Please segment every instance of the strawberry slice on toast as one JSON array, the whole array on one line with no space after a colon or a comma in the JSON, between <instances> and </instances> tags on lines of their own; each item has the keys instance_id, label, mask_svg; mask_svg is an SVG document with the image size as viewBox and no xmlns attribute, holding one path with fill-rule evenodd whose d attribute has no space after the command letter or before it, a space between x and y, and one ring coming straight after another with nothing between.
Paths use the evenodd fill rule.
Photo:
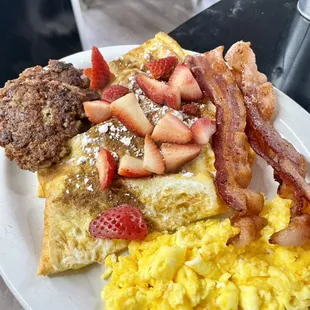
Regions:
<instances>
[{"instance_id":1,"label":"strawberry slice on toast","mask_svg":"<svg viewBox=\"0 0 310 310\"><path fill-rule=\"evenodd\" d=\"M144 136L148 134L151 134L153 130L153 126L146 117L135 96L133 93L130 93L118 99L110 104L111 111L114 116L121 122L125 125L127 129L139 136Z\"/></svg>"},{"instance_id":2,"label":"strawberry slice on toast","mask_svg":"<svg viewBox=\"0 0 310 310\"><path fill-rule=\"evenodd\" d=\"M110 152L105 149L101 149L98 156L97 160L96 165L99 175L100 186L100 190L103 191L110 186L111 183L114 177L116 169L116 164L115 160Z\"/></svg>"},{"instance_id":3,"label":"strawberry slice on toast","mask_svg":"<svg viewBox=\"0 0 310 310\"><path fill-rule=\"evenodd\" d=\"M83 104L86 116L87 116L90 121L96 124L98 124L110 119L112 115L110 108L110 104L106 102L98 100L94 100L96 101L92 101L84 102Z\"/></svg>"},{"instance_id":4,"label":"strawberry slice on toast","mask_svg":"<svg viewBox=\"0 0 310 310\"><path fill-rule=\"evenodd\" d=\"M146 177L151 175L151 172L147 171L143 166L143 160L138 158L133 157L129 155L124 155L120 160L118 170L118 174L125 177L131 178L135 178Z\"/></svg>"},{"instance_id":5,"label":"strawberry slice on toast","mask_svg":"<svg viewBox=\"0 0 310 310\"><path fill-rule=\"evenodd\" d=\"M171 108L176 110L180 110L181 108L181 98L180 87L170 86L169 86L166 91L165 94L165 101L168 107L169 106Z\"/></svg>"},{"instance_id":6,"label":"strawberry slice on toast","mask_svg":"<svg viewBox=\"0 0 310 310\"><path fill-rule=\"evenodd\" d=\"M194 159L200 154L201 150L201 146L194 144L181 145L175 144L169 144L165 143L161 145L161 152L164 158L167 172L175 172L179 171L181 167L190 161Z\"/></svg>"},{"instance_id":7,"label":"strawberry slice on toast","mask_svg":"<svg viewBox=\"0 0 310 310\"><path fill-rule=\"evenodd\" d=\"M122 85L111 85L103 91L101 98L101 100L105 101L110 103L120 98L129 93L129 89L126 87Z\"/></svg>"},{"instance_id":8,"label":"strawberry slice on toast","mask_svg":"<svg viewBox=\"0 0 310 310\"><path fill-rule=\"evenodd\" d=\"M167 142L181 144L185 144L191 141L193 137L190 129L180 120L172 114L168 113L164 117L160 119L155 127L153 132L151 136L154 141L164 143L162 142Z\"/></svg>"},{"instance_id":9,"label":"strawberry slice on toast","mask_svg":"<svg viewBox=\"0 0 310 310\"><path fill-rule=\"evenodd\" d=\"M214 122L213 123L210 119L203 117L205 118L200 118L193 123L191 127L191 130L193 134L193 138L195 142L202 145L208 143L211 137L216 131L216 126Z\"/></svg>"},{"instance_id":10,"label":"strawberry slice on toast","mask_svg":"<svg viewBox=\"0 0 310 310\"><path fill-rule=\"evenodd\" d=\"M163 158L160 152L160 151L149 135L148 134L145 138L144 149L143 168L148 171L159 175L164 173L165 169L164 159Z\"/></svg>"},{"instance_id":11,"label":"strawberry slice on toast","mask_svg":"<svg viewBox=\"0 0 310 310\"><path fill-rule=\"evenodd\" d=\"M138 74L136 77L136 81L139 86L149 99L150 99L156 103L162 105L164 104L165 91L166 91L168 86L164 83L150 78L147 76L143 74Z\"/></svg>"},{"instance_id":12,"label":"strawberry slice on toast","mask_svg":"<svg viewBox=\"0 0 310 310\"><path fill-rule=\"evenodd\" d=\"M139 209L134 207L126 204L110 209L104 211L91 221L89 225L89 232L91 236L95 238L110 239L137 240L143 240L147 236L148 232L147 225L143 216Z\"/></svg>"},{"instance_id":13,"label":"strawberry slice on toast","mask_svg":"<svg viewBox=\"0 0 310 310\"><path fill-rule=\"evenodd\" d=\"M180 87L181 97L183 100L188 101L194 101L202 99L203 95L201 90L197 82L191 72L189 68L184 64L178 64L170 77L168 82L169 86Z\"/></svg>"},{"instance_id":14,"label":"strawberry slice on toast","mask_svg":"<svg viewBox=\"0 0 310 310\"><path fill-rule=\"evenodd\" d=\"M169 56L164 58L153 60L147 63L146 66L148 68L155 79L164 78L168 78L173 69L176 65L179 59L175 56Z\"/></svg>"}]
</instances>

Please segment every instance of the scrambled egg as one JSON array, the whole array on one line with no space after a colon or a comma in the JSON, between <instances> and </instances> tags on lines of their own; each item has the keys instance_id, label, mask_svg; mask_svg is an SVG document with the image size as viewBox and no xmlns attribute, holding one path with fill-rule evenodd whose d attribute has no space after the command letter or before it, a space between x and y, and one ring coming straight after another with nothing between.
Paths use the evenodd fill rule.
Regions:
<instances>
[{"instance_id":1,"label":"scrambled egg","mask_svg":"<svg viewBox=\"0 0 310 310\"><path fill-rule=\"evenodd\" d=\"M307 309L310 305L310 248L285 248L269 244L268 239L271 234L287 226L290 214L290 201L277 197L271 202L266 202L262 215L268 219L268 226L263 229L261 239L242 249L237 249L231 246L226 246L226 240L238 233L238 229L231 226L229 220L214 219L202 222L198 222L189 226L180 228L176 233L170 235L159 233L150 234L144 242L130 242L129 247L130 256L117 257L113 254L108 256L105 263L107 267L103 277L107 278L112 274L110 283L103 289L102 296L106 302L107 309L124 309L129 310L152 309L164 310L173 309L248 309L252 310L261 309Z\"/></svg>"}]
</instances>

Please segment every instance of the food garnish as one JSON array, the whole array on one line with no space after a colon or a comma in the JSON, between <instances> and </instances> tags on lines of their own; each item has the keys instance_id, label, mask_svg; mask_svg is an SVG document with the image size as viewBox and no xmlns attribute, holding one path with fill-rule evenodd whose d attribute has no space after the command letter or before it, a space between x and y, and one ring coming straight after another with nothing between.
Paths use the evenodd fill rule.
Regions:
<instances>
[{"instance_id":1,"label":"food garnish","mask_svg":"<svg viewBox=\"0 0 310 310\"><path fill-rule=\"evenodd\" d=\"M175 116L169 113L162 118L157 123L151 136L154 141L161 142L168 142L180 144L185 144L191 141L193 136L191 130L180 120Z\"/></svg>"},{"instance_id":2,"label":"food garnish","mask_svg":"<svg viewBox=\"0 0 310 310\"><path fill-rule=\"evenodd\" d=\"M86 116L87 116L90 121L96 124L98 124L110 119L112 115L110 108L110 104L106 102L99 100L95 100L97 101L88 101L83 103L84 108Z\"/></svg>"},{"instance_id":3,"label":"food garnish","mask_svg":"<svg viewBox=\"0 0 310 310\"><path fill-rule=\"evenodd\" d=\"M164 82L161 82L151 78L143 74L140 74L136 76L136 81L139 86L142 90L147 96L149 98L156 103L163 105L164 103L165 93L168 87Z\"/></svg>"},{"instance_id":4,"label":"food garnish","mask_svg":"<svg viewBox=\"0 0 310 310\"><path fill-rule=\"evenodd\" d=\"M165 170L165 165L163 157L159 149L149 135L146 135L144 145L144 153L143 164L143 168L148 171L157 174L163 174Z\"/></svg>"},{"instance_id":5,"label":"food garnish","mask_svg":"<svg viewBox=\"0 0 310 310\"><path fill-rule=\"evenodd\" d=\"M126 126L126 128L139 136L144 136L148 134L151 134L153 130L153 126L146 117L137 100L133 93L130 93L112 102L110 106L112 114L121 122Z\"/></svg>"},{"instance_id":6,"label":"food garnish","mask_svg":"<svg viewBox=\"0 0 310 310\"><path fill-rule=\"evenodd\" d=\"M124 155L120 160L118 170L118 174L125 177L132 178L138 178L150 176L152 173L144 168L142 159L133 157L133 156L128 155Z\"/></svg>"},{"instance_id":7,"label":"food garnish","mask_svg":"<svg viewBox=\"0 0 310 310\"><path fill-rule=\"evenodd\" d=\"M189 68L184 64L178 64L170 77L168 82L169 86L180 87L181 96L182 100L189 101L194 101L202 99L203 95L201 90L197 82L193 76Z\"/></svg>"},{"instance_id":8,"label":"food garnish","mask_svg":"<svg viewBox=\"0 0 310 310\"><path fill-rule=\"evenodd\" d=\"M116 170L116 162L114 158L110 152L105 149L101 149L97 158L96 166L99 174L100 188L101 191L103 191L110 186L111 183L114 177Z\"/></svg>"},{"instance_id":9,"label":"food garnish","mask_svg":"<svg viewBox=\"0 0 310 310\"><path fill-rule=\"evenodd\" d=\"M142 214L141 214L140 210L130 205L120 205L120 206L110 209L104 211L92 221L89 226L89 233L95 238L112 239L135 240L143 240L147 236L148 232L147 226Z\"/></svg>"},{"instance_id":10,"label":"food garnish","mask_svg":"<svg viewBox=\"0 0 310 310\"><path fill-rule=\"evenodd\" d=\"M86 75L86 77L90 80L91 80L92 72L92 68L87 68L83 70L84 75Z\"/></svg>"},{"instance_id":11,"label":"food garnish","mask_svg":"<svg viewBox=\"0 0 310 310\"><path fill-rule=\"evenodd\" d=\"M214 122L209 119L205 117L204 118L200 118L193 123L191 127L191 129L193 136L193 140L197 143L203 145L209 143L209 141L211 137L216 131L216 126Z\"/></svg>"},{"instance_id":12,"label":"food garnish","mask_svg":"<svg viewBox=\"0 0 310 310\"><path fill-rule=\"evenodd\" d=\"M111 85L103 91L101 98L101 100L105 101L110 103L118 99L127 94L128 94L129 90L128 88L122 85Z\"/></svg>"},{"instance_id":13,"label":"food garnish","mask_svg":"<svg viewBox=\"0 0 310 310\"><path fill-rule=\"evenodd\" d=\"M169 86L165 92L165 96L164 98L167 105L169 107L176 110L180 110L181 106L181 98L180 87L170 86Z\"/></svg>"},{"instance_id":14,"label":"food garnish","mask_svg":"<svg viewBox=\"0 0 310 310\"><path fill-rule=\"evenodd\" d=\"M102 89L109 83L111 74L109 67L107 63L100 52L98 48L94 46L92 49L91 62L92 62L91 79L90 87L93 89Z\"/></svg>"},{"instance_id":15,"label":"food garnish","mask_svg":"<svg viewBox=\"0 0 310 310\"><path fill-rule=\"evenodd\" d=\"M147 63L146 66L148 68L155 79L163 78L167 78L175 66L177 64L178 60L176 56L167 56L169 57L154 60Z\"/></svg>"},{"instance_id":16,"label":"food garnish","mask_svg":"<svg viewBox=\"0 0 310 310\"><path fill-rule=\"evenodd\" d=\"M176 172L180 170L180 168L190 161L197 157L200 154L201 150L201 146L200 146L196 144L185 144L187 145L175 144L166 143L162 144L160 149L163 157L165 161L166 171L167 172Z\"/></svg>"}]
</instances>

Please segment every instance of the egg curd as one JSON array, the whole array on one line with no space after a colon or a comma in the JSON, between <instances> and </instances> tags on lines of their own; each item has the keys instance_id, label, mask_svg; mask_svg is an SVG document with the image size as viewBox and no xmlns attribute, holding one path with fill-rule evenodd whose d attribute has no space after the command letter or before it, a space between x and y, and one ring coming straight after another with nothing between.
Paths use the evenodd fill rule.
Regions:
<instances>
[{"instance_id":1,"label":"egg curd","mask_svg":"<svg viewBox=\"0 0 310 310\"><path fill-rule=\"evenodd\" d=\"M238 229L231 226L229 220L214 219L200 222L181 228L173 234L152 233L142 242L130 242L129 247L130 256L123 256L117 257L113 254L106 258L106 270L103 277L107 278L111 275L110 281L103 291L102 296L106 302L106 308L115 310L120 309L132 310L149 309L167 310L172 309L248 309L252 310L261 309L295 309L302 310L310 307L310 248L285 248L268 243L269 235L287 226L290 216L290 201L276 197L272 202L266 202L262 214L268 221L268 225L262 231L261 239L244 248L237 249L232 246L226 246L226 241L238 233Z\"/></svg>"}]
</instances>

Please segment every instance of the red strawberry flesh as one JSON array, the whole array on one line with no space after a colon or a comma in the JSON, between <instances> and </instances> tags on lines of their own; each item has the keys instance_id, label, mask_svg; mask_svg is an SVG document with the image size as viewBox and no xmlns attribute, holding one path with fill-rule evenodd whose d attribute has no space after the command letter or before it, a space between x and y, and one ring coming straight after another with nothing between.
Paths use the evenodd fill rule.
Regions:
<instances>
[{"instance_id":1,"label":"red strawberry flesh","mask_svg":"<svg viewBox=\"0 0 310 310\"><path fill-rule=\"evenodd\" d=\"M89 229L89 234L95 238L110 239L137 240L142 240L146 237L148 233L148 229L144 218L142 214L139 209L134 207L130 205L121 205L117 207L110 209L104 211L94 219L90 222Z\"/></svg>"},{"instance_id":2,"label":"red strawberry flesh","mask_svg":"<svg viewBox=\"0 0 310 310\"><path fill-rule=\"evenodd\" d=\"M184 64L179 64L175 69L170 77L168 82L169 86L170 86L180 87L181 94L181 98L186 101L194 101L202 99L203 95L197 82L191 72L189 68Z\"/></svg>"},{"instance_id":3,"label":"red strawberry flesh","mask_svg":"<svg viewBox=\"0 0 310 310\"><path fill-rule=\"evenodd\" d=\"M95 89L102 89L109 83L111 75L111 73L108 65L97 47L93 47L92 50L91 63L92 61L92 70L90 88Z\"/></svg>"},{"instance_id":4,"label":"red strawberry flesh","mask_svg":"<svg viewBox=\"0 0 310 310\"><path fill-rule=\"evenodd\" d=\"M146 66L150 71L155 79L158 79L162 77L168 77L169 73L171 73L171 72L175 66L177 64L178 60L176 56L167 56L169 57L154 60L147 63Z\"/></svg>"},{"instance_id":5,"label":"red strawberry flesh","mask_svg":"<svg viewBox=\"0 0 310 310\"><path fill-rule=\"evenodd\" d=\"M116 164L115 160L110 152L104 149L101 149L98 156L96 164L97 169L98 169L100 185L100 190L103 191L110 186L111 183L114 177L116 169Z\"/></svg>"},{"instance_id":6,"label":"red strawberry flesh","mask_svg":"<svg viewBox=\"0 0 310 310\"><path fill-rule=\"evenodd\" d=\"M101 100L103 100L110 103L120 98L129 93L129 89L127 87L120 85L112 85L103 91L102 95Z\"/></svg>"},{"instance_id":7,"label":"red strawberry flesh","mask_svg":"<svg viewBox=\"0 0 310 310\"><path fill-rule=\"evenodd\" d=\"M214 122L207 118L200 118L194 122L191 127L191 130L193 134L193 138L195 142L202 145L208 143L211 137L215 132L216 130L216 126Z\"/></svg>"},{"instance_id":8,"label":"red strawberry flesh","mask_svg":"<svg viewBox=\"0 0 310 310\"><path fill-rule=\"evenodd\" d=\"M147 76L143 74L140 74L136 76L136 81L139 86L149 99L150 99L156 103L163 105L164 101L164 96L168 86L165 83L152 79Z\"/></svg>"},{"instance_id":9,"label":"red strawberry flesh","mask_svg":"<svg viewBox=\"0 0 310 310\"><path fill-rule=\"evenodd\" d=\"M96 124L102 123L103 122L111 118L112 114L110 110L110 104L106 102L98 100L94 101L92 101L84 102L83 104L86 116L87 116L90 121Z\"/></svg>"},{"instance_id":10,"label":"red strawberry flesh","mask_svg":"<svg viewBox=\"0 0 310 310\"><path fill-rule=\"evenodd\" d=\"M181 98L180 89L179 87L171 86L169 87L168 87L165 93L165 101L167 105L168 106L173 109L178 110L180 110L181 106Z\"/></svg>"}]
</instances>

